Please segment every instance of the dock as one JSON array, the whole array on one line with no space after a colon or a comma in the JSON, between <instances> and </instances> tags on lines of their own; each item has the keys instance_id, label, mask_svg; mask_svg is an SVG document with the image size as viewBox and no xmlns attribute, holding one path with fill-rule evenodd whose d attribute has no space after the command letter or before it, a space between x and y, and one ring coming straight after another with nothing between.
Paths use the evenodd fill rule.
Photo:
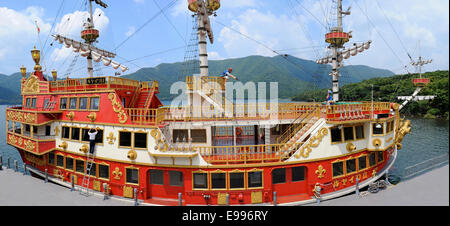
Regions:
<instances>
[{"instance_id":1,"label":"dock","mask_svg":"<svg viewBox=\"0 0 450 226\"><path fill-rule=\"evenodd\" d=\"M345 196L317 203L308 204L307 206L449 206L449 165L447 164L442 166L408 180L402 181L396 185L389 185L387 188L376 193L370 193L366 191L361 191L358 196L354 192ZM79 194L79 191L71 191L71 189L49 181L46 183L43 179L36 178L22 172L3 166L3 168L0 172L0 206L131 206L135 205L134 200L111 197L105 200L101 194L94 194L87 197Z\"/></svg>"}]
</instances>

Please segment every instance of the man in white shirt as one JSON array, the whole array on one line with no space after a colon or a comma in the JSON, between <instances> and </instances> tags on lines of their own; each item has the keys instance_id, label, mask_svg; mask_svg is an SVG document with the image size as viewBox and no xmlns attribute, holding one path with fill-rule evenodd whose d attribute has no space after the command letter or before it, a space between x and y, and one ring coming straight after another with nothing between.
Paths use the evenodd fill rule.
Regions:
<instances>
[{"instance_id":1,"label":"man in white shirt","mask_svg":"<svg viewBox=\"0 0 450 226\"><path fill-rule=\"evenodd\" d=\"M92 154L94 153L95 143L96 136L98 132L96 128L95 127L95 131L94 128L91 128L88 132L90 144L90 147L89 154L93 155Z\"/></svg>"}]
</instances>

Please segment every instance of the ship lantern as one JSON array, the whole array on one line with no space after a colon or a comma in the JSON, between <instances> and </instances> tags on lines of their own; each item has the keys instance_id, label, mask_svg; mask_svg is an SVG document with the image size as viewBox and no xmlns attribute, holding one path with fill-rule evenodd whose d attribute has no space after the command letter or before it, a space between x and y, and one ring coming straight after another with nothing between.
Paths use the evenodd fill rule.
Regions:
<instances>
[{"instance_id":1,"label":"ship lantern","mask_svg":"<svg viewBox=\"0 0 450 226\"><path fill-rule=\"evenodd\" d=\"M20 71L24 79L26 76L26 66L25 68L22 64L22 68L21 66Z\"/></svg>"},{"instance_id":2,"label":"ship lantern","mask_svg":"<svg viewBox=\"0 0 450 226\"><path fill-rule=\"evenodd\" d=\"M57 71L53 69L51 72L53 79L53 81L56 81L57 79Z\"/></svg>"},{"instance_id":3,"label":"ship lantern","mask_svg":"<svg viewBox=\"0 0 450 226\"><path fill-rule=\"evenodd\" d=\"M35 72L36 71L40 71L42 67L39 65L40 59L40 51L36 49L36 48L35 46L33 50L31 50L32 57L33 59L36 64L34 67Z\"/></svg>"}]
</instances>

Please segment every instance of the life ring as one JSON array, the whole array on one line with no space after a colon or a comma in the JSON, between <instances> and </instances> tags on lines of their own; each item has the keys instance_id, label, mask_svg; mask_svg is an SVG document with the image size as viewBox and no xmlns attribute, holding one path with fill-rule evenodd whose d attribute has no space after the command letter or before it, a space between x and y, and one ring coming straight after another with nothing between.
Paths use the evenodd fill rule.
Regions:
<instances>
[{"instance_id":1,"label":"life ring","mask_svg":"<svg viewBox=\"0 0 450 226\"><path fill-rule=\"evenodd\" d=\"M238 127L236 129L236 135L239 136L242 134L242 128Z\"/></svg>"}]
</instances>

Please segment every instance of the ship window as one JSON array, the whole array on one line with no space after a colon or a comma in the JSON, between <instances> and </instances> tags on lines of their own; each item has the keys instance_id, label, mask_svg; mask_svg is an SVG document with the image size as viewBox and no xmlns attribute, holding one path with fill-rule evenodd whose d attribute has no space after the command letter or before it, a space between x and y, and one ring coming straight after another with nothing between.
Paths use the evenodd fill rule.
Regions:
<instances>
[{"instance_id":1,"label":"ship window","mask_svg":"<svg viewBox=\"0 0 450 226\"><path fill-rule=\"evenodd\" d=\"M260 171L256 171L258 172L248 172L247 177L248 186L247 187L249 188L262 187L262 172Z\"/></svg>"},{"instance_id":2,"label":"ship window","mask_svg":"<svg viewBox=\"0 0 450 226\"><path fill-rule=\"evenodd\" d=\"M344 127L344 140L346 141L350 140L354 140L354 138L353 127Z\"/></svg>"},{"instance_id":3,"label":"ship window","mask_svg":"<svg viewBox=\"0 0 450 226\"><path fill-rule=\"evenodd\" d=\"M364 139L364 129L363 125L358 125L360 126L355 126L355 129L356 139Z\"/></svg>"},{"instance_id":4,"label":"ship window","mask_svg":"<svg viewBox=\"0 0 450 226\"><path fill-rule=\"evenodd\" d=\"M384 130L383 129L383 123L374 123L373 122L372 127L373 134L383 134Z\"/></svg>"},{"instance_id":5,"label":"ship window","mask_svg":"<svg viewBox=\"0 0 450 226\"><path fill-rule=\"evenodd\" d=\"M86 97L82 97L81 99L80 97L79 109L82 110L86 110L88 106L88 98Z\"/></svg>"},{"instance_id":6,"label":"ship window","mask_svg":"<svg viewBox=\"0 0 450 226\"><path fill-rule=\"evenodd\" d=\"M182 130L174 129L173 132L173 142L176 143L183 142L187 142L188 136L188 130Z\"/></svg>"},{"instance_id":7,"label":"ship window","mask_svg":"<svg viewBox=\"0 0 450 226\"><path fill-rule=\"evenodd\" d=\"M279 169L274 169L272 172L272 183L274 184L281 183L285 183L286 181L286 169L284 168L277 168Z\"/></svg>"},{"instance_id":8,"label":"ship window","mask_svg":"<svg viewBox=\"0 0 450 226\"><path fill-rule=\"evenodd\" d=\"M60 107L58 108L63 109L67 109L67 98L60 98Z\"/></svg>"},{"instance_id":9,"label":"ship window","mask_svg":"<svg viewBox=\"0 0 450 226\"><path fill-rule=\"evenodd\" d=\"M195 143L206 143L206 130L204 129L193 129L192 131L191 129L191 134L192 142Z\"/></svg>"},{"instance_id":10,"label":"ship window","mask_svg":"<svg viewBox=\"0 0 450 226\"><path fill-rule=\"evenodd\" d=\"M101 129L97 129L97 134L95 138L95 143L103 143L103 130ZM90 141L88 133L90 129L83 128L82 131L82 141Z\"/></svg>"},{"instance_id":11,"label":"ship window","mask_svg":"<svg viewBox=\"0 0 450 226\"><path fill-rule=\"evenodd\" d=\"M367 167L366 156L362 156L358 158L358 169L361 170L365 169Z\"/></svg>"},{"instance_id":12,"label":"ship window","mask_svg":"<svg viewBox=\"0 0 450 226\"><path fill-rule=\"evenodd\" d=\"M164 185L164 175L162 170L150 170L150 184L159 185Z\"/></svg>"},{"instance_id":13,"label":"ship window","mask_svg":"<svg viewBox=\"0 0 450 226\"><path fill-rule=\"evenodd\" d=\"M44 108L44 109L48 109L49 108L48 103L49 105L49 99L44 99L44 106L43 104Z\"/></svg>"},{"instance_id":14,"label":"ship window","mask_svg":"<svg viewBox=\"0 0 450 226\"><path fill-rule=\"evenodd\" d=\"M196 189L206 189L208 188L207 173L193 173L193 188Z\"/></svg>"},{"instance_id":15,"label":"ship window","mask_svg":"<svg viewBox=\"0 0 450 226\"><path fill-rule=\"evenodd\" d=\"M305 179L305 167L303 166L299 166L301 167L292 167L291 170L292 168L291 174L292 172L292 180L293 182L298 181L304 181Z\"/></svg>"},{"instance_id":16,"label":"ship window","mask_svg":"<svg viewBox=\"0 0 450 226\"><path fill-rule=\"evenodd\" d=\"M51 165L55 165L55 154L53 153L49 153L48 156L48 164Z\"/></svg>"},{"instance_id":17,"label":"ship window","mask_svg":"<svg viewBox=\"0 0 450 226\"><path fill-rule=\"evenodd\" d=\"M85 168L84 167L84 161L82 160L78 160L78 158L75 162L75 168L76 172L83 173L84 173Z\"/></svg>"},{"instance_id":18,"label":"ship window","mask_svg":"<svg viewBox=\"0 0 450 226\"><path fill-rule=\"evenodd\" d=\"M147 133L141 133L135 132L134 135L134 147L137 148L147 148Z\"/></svg>"},{"instance_id":19,"label":"ship window","mask_svg":"<svg viewBox=\"0 0 450 226\"><path fill-rule=\"evenodd\" d=\"M226 174L224 173L211 173L211 188L214 189L226 189Z\"/></svg>"},{"instance_id":20,"label":"ship window","mask_svg":"<svg viewBox=\"0 0 450 226\"><path fill-rule=\"evenodd\" d=\"M78 98L74 97L75 98L69 98L69 109L73 109L76 110L77 108L77 102Z\"/></svg>"},{"instance_id":21,"label":"ship window","mask_svg":"<svg viewBox=\"0 0 450 226\"><path fill-rule=\"evenodd\" d=\"M336 128L331 128L331 141L334 142L340 142L342 141L342 137L341 130L339 127L334 127Z\"/></svg>"},{"instance_id":22,"label":"ship window","mask_svg":"<svg viewBox=\"0 0 450 226\"><path fill-rule=\"evenodd\" d=\"M333 168L333 177L335 177L343 175L344 171L343 173L343 162L336 162L332 164Z\"/></svg>"},{"instance_id":23,"label":"ship window","mask_svg":"<svg viewBox=\"0 0 450 226\"><path fill-rule=\"evenodd\" d=\"M96 177L96 170L97 172L96 168L97 164L96 163L92 163L92 165L90 171L90 175L94 177ZM88 166L90 166L89 164Z\"/></svg>"},{"instance_id":24,"label":"ship window","mask_svg":"<svg viewBox=\"0 0 450 226\"><path fill-rule=\"evenodd\" d=\"M26 98L26 102L25 106L28 107L32 106L30 105L31 101L31 98Z\"/></svg>"},{"instance_id":25,"label":"ship window","mask_svg":"<svg viewBox=\"0 0 450 226\"><path fill-rule=\"evenodd\" d=\"M239 172L235 172L233 173L229 173L230 185L230 189L235 189L244 188L244 173Z\"/></svg>"},{"instance_id":26,"label":"ship window","mask_svg":"<svg viewBox=\"0 0 450 226\"><path fill-rule=\"evenodd\" d=\"M127 147L131 147L131 132L119 132L119 146Z\"/></svg>"},{"instance_id":27,"label":"ship window","mask_svg":"<svg viewBox=\"0 0 450 226\"><path fill-rule=\"evenodd\" d=\"M72 129L71 138L73 140L80 140L80 128L73 127Z\"/></svg>"},{"instance_id":28,"label":"ship window","mask_svg":"<svg viewBox=\"0 0 450 226\"><path fill-rule=\"evenodd\" d=\"M172 186L183 186L183 173L179 171L169 171L169 185Z\"/></svg>"},{"instance_id":29,"label":"ship window","mask_svg":"<svg viewBox=\"0 0 450 226\"><path fill-rule=\"evenodd\" d=\"M377 161L378 163L382 162L384 158L383 153L384 152L377 152Z\"/></svg>"},{"instance_id":30,"label":"ship window","mask_svg":"<svg viewBox=\"0 0 450 226\"><path fill-rule=\"evenodd\" d=\"M386 123L386 133L392 132L394 128L394 121L390 121Z\"/></svg>"},{"instance_id":31,"label":"ship window","mask_svg":"<svg viewBox=\"0 0 450 226\"><path fill-rule=\"evenodd\" d=\"M32 98L31 107L32 108L36 108L36 98Z\"/></svg>"},{"instance_id":32,"label":"ship window","mask_svg":"<svg viewBox=\"0 0 450 226\"><path fill-rule=\"evenodd\" d=\"M64 156L60 155L55 156L57 157L56 162L57 166L62 167L64 167Z\"/></svg>"},{"instance_id":33,"label":"ship window","mask_svg":"<svg viewBox=\"0 0 450 226\"><path fill-rule=\"evenodd\" d=\"M51 126L48 126L48 124L45 128L45 136L50 136L51 134Z\"/></svg>"},{"instance_id":34,"label":"ship window","mask_svg":"<svg viewBox=\"0 0 450 226\"><path fill-rule=\"evenodd\" d=\"M376 163L376 159L375 152L373 152L369 154L369 166L371 167L375 165Z\"/></svg>"},{"instance_id":35,"label":"ship window","mask_svg":"<svg viewBox=\"0 0 450 226\"><path fill-rule=\"evenodd\" d=\"M73 171L74 162L73 158L69 157L66 157L66 166L65 168L69 170Z\"/></svg>"},{"instance_id":36,"label":"ship window","mask_svg":"<svg viewBox=\"0 0 450 226\"><path fill-rule=\"evenodd\" d=\"M37 126L33 126L33 133L37 134L38 132L38 127Z\"/></svg>"},{"instance_id":37,"label":"ship window","mask_svg":"<svg viewBox=\"0 0 450 226\"><path fill-rule=\"evenodd\" d=\"M346 173L351 173L356 171L356 159L350 159L346 161Z\"/></svg>"},{"instance_id":38,"label":"ship window","mask_svg":"<svg viewBox=\"0 0 450 226\"><path fill-rule=\"evenodd\" d=\"M131 168L127 168L126 171L126 183L138 184L139 182L139 173L138 169Z\"/></svg>"},{"instance_id":39,"label":"ship window","mask_svg":"<svg viewBox=\"0 0 450 226\"><path fill-rule=\"evenodd\" d=\"M30 125L26 124L25 125L25 132L30 132Z\"/></svg>"},{"instance_id":40,"label":"ship window","mask_svg":"<svg viewBox=\"0 0 450 226\"><path fill-rule=\"evenodd\" d=\"M100 165L98 166L99 170L99 178L109 179L109 166L107 165Z\"/></svg>"},{"instance_id":41,"label":"ship window","mask_svg":"<svg viewBox=\"0 0 450 226\"><path fill-rule=\"evenodd\" d=\"M70 137L70 127L63 126L62 129L61 138L69 139Z\"/></svg>"},{"instance_id":42,"label":"ship window","mask_svg":"<svg viewBox=\"0 0 450 226\"><path fill-rule=\"evenodd\" d=\"M90 110L98 110L99 108L99 97L91 97L90 100Z\"/></svg>"}]
</instances>

